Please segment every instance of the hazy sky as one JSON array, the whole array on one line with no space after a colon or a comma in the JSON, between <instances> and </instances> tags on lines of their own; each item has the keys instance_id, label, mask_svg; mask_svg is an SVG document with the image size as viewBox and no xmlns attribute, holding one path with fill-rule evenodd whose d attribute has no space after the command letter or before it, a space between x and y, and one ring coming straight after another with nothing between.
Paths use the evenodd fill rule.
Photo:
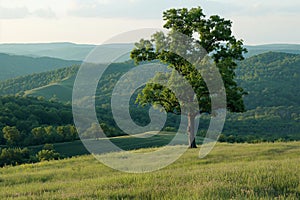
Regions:
<instances>
[{"instance_id":1,"label":"hazy sky","mask_svg":"<svg viewBox=\"0 0 300 200\"><path fill-rule=\"evenodd\" d=\"M246 44L287 43L296 43L300 44L300 0L188 0L0 0L0 43L9 43L50 42L60 42L65 41L69 42L99 44L115 35L123 32L141 28L161 28L163 23L162 19L162 11L174 7L190 7L201 6L206 15L217 14L232 20L233 24L234 34L239 38L243 38Z\"/></svg>"}]
</instances>

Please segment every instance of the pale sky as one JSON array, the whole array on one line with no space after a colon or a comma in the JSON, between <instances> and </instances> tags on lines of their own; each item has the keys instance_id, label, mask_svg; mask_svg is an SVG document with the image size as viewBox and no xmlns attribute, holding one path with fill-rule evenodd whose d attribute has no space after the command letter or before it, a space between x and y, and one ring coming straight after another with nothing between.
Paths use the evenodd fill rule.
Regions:
<instances>
[{"instance_id":1,"label":"pale sky","mask_svg":"<svg viewBox=\"0 0 300 200\"><path fill-rule=\"evenodd\" d=\"M295 43L300 44L300 0L187 0L0 0L0 43L26 43L49 42L68 42L92 44L100 44L113 36L124 32L142 28L161 28L163 24L162 17L162 12L168 8L191 7L201 6L206 15L217 14L233 21L233 30L237 38L242 38L246 44L291 43Z\"/></svg>"}]
</instances>

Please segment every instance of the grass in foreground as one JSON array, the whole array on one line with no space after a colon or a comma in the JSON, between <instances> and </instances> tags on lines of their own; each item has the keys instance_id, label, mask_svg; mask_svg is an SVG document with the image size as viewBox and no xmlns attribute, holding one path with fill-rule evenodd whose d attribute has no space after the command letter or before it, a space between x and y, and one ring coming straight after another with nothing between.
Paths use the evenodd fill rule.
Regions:
<instances>
[{"instance_id":1,"label":"grass in foreground","mask_svg":"<svg viewBox=\"0 0 300 200\"><path fill-rule=\"evenodd\" d=\"M159 171L145 174L128 174L113 170L101 164L91 156L85 156L57 161L45 162L34 164L28 164L15 167L8 167L0 169L0 199L277 199L300 199L300 141L291 143L235 144L218 144L212 152L205 159L197 159L199 149L190 149L178 160L168 167Z\"/></svg>"}]
</instances>

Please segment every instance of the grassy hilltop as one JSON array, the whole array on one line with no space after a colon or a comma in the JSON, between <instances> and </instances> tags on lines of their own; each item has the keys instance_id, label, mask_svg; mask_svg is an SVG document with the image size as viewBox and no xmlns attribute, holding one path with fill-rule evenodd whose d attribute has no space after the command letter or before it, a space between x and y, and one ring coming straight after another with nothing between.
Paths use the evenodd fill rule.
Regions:
<instances>
[{"instance_id":1,"label":"grassy hilltop","mask_svg":"<svg viewBox=\"0 0 300 200\"><path fill-rule=\"evenodd\" d=\"M212 152L205 159L197 159L199 149L188 150L179 160L166 168L153 173L141 174L127 174L109 168L101 164L91 156L84 156L57 161L44 162L35 164L28 164L15 167L0 168L0 199L271 199L300 199L300 170L299 166L300 160L300 142L286 143L240 144L218 144Z\"/></svg>"}]
</instances>

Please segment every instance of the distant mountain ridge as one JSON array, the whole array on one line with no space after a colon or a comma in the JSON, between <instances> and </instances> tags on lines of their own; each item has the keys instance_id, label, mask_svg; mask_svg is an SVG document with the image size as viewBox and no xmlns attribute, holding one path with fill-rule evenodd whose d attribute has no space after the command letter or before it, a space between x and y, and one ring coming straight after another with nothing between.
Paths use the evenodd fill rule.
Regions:
<instances>
[{"instance_id":1,"label":"distant mountain ridge","mask_svg":"<svg viewBox=\"0 0 300 200\"><path fill-rule=\"evenodd\" d=\"M248 50L248 54L247 52L246 57L250 57L264 53L270 52L278 52L294 54L300 54L300 44L267 44L263 45L245 45L245 46Z\"/></svg>"},{"instance_id":2,"label":"distant mountain ridge","mask_svg":"<svg viewBox=\"0 0 300 200\"><path fill-rule=\"evenodd\" d=\"M96 47L99 52L108 53L117 49L125 49L129 51L133 48L133 44L109 44L99 45L79 44L69 43L65 42L63 43L52 43L20 44L0 44L0 53L4 53L14 55L21 55L33 57L50 57L57 58L65 60L78 60L83 61ZM128 55L126 59L130 57Z\"/></svg>"},{"instance_id":3,"label":"distant mountain ridge","mask_svg":"<svg viewBox=\"0 0 300 200\"><path fill-rule=\"evenodd\" d=\"M10 43L12 44L0 44L0 52L15 55L21 55L33 57L50 57L62 59L67 60L83 60L88 54L95 46L96 45L76 44L70 43L64 42L66 43L37 43L21 44L15 43L17 44Z\"/></svg>"},{"instance_id":4,"label":"distant mountain ridge","mask_svg":"<svg viewBox=\"0 0 300 200\"><path fill-rule=\"evenodd\" d=\"M66 60L83 60L97 47L103 52L107 52L115 50L116 48L120 48L128 50L128 53L135 45L131 43L117 44L94 45L90 44L78 44L66 42L58 42L56 43L44 43L20 44L16 43L6 44L0 44L0 53L3 53L15 55L21 55L35 57L49 57L58 58ZM283 52L287 53L300 54L300 44L268 44L264 45L244 45L249 50L245 57L249 57L263 53L271 51L276 52ZM129 59L129 54L123 60Z\"/></svg>"}]
</instances>

